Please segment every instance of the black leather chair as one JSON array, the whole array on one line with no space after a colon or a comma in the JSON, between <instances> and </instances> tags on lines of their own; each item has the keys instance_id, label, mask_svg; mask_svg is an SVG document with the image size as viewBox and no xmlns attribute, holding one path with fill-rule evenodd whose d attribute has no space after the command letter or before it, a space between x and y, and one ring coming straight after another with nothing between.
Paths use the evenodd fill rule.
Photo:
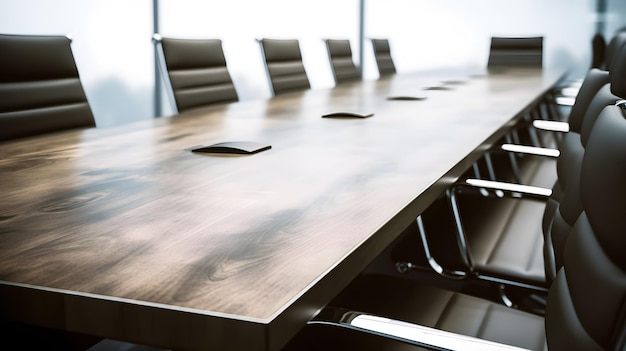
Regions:
<instances>
[{"instance_id":1,"label":"black leather chair","mask_svg":"<svg viewBox=\"0 0 626 351\"><path fill-rule=\"evenodd\" d=\"M547 289L553 284L558 271L563 265L565 244L572 227L582 210L580 191L580 171L587 138L598 115L607 106L626 96L626 46L620 54L621 58L611 72L611 84L606 84L598 91L590 102L584 117L576 115L572 122L582 131L567 133L561 146L562 153L557 165L559 178L552 190L515 188L507 190L499 183L484 193L490 186L489 182L473 183L471 190L465 185L451 188L447 192L448 200L456 217L438 216L429 211L418 217L418 232L425 248L426 260L422 263L396 262L399 269L430 267L434 271L445 277L467 282L476 277L493 291L492 296L498 296L505 304L539 314L545 313L545 298ZM460 269L450 263L449 239L445 250L434 248L430 244L447 231L454 232L459 236L452 240L458 244L462 255ZM443 221L453 221L456 228L439 225ZM600 74L600 83L607 79ZM431 254L438 251L439 256Z\"/></svg>"},{"instance_id":2,"label":"black leather chair","mask_svg":"<svg viewBox=\"0 0 626 351\"><path fill-rule=\"evenodd\" d=\"M360 72L355 65L352 56L352 52L349 39L326 39L325 41L334 78L336 85L348 81L357 80L361 78Z\"/></svg>"},{"instance_id":3,"label":"black leather chair","mask_svg":"<svg viewBox=\"0 0 626 351\"><path fill-rule=\"evenodd\" d=\"M559 148L567 148L568 138L568 133L580 134L584 117L591 104L592 99L601 88L609 82L609 71L597 68L591 68L583 79L577 94L577 97L565 121L547 121L537 120L533 122L536 128L541 130L543 129L562 134L559 140ZM556 150L540 149L524 146L522 151L517 145L509 144L503 144L502 149L526 156L533 155L545 156L547 152L549 157L558 157L562 150ZM626 45L626 36L624 37L617 37L612 40L611 46L620 48L620 50L614 49L612 51L614 56L620 54L622 48ZM537 163L545 162L545 158L541 157L536 157L532 160ZM619 64L619 59L616 59L616 65ZM572 136L577 140L580 136Z\"/></svg>"},{"instance_id":4,"label":"black leather chair","mask_svg":"<svg viewBox=\"0 0 626 351\"><path fill-rule=\"evenodd\" d=\"M596 33L592 39L592 57L591 68L604 68L606 59L606 47L607 45L603 35L600 33Z\"/></svg>"},{"instance_id":5,"label":"black leather chair","mask_svg":"<svg viewBox=\"0 0 626 351\"><path fill-rule=\"evenodd\" d=\"M592 69L588 75L588 82L581 93L585 94L588 87L593 99L586 97L577 100L571 122L573 130L566 134L560 146L560 155L557 161L557 180L551 190L542 193L549 197L546 203L542 201L520 201L513 199L495 206L496 215L478 216L471 209L481 202L468 199L464 208L468 211L465 217L457 198L457 193L463 193L465 185L448 190L455 217L461 250L465 255L464 261L476 274L499 279L509 283L518 282L538 286L549 286L563 262L563 249L567 234L582 210L579 191L580 183L579 177L582 158L585 153L586 139L602 109L626 97L626 46L617 54L617 58L610 72ZM500 184L482 181L467 180L482 190L487 188L502 192L506 191L504 183ZM511 190L513 195L518 197L524 196L526 189ZM472 235L465 232L464 225L472 221L479 224L469 225ZM589 100L586 106L578 106ZM601 89L596 86L604 83Z\"/></svg>"},{"instance_id":6,"label":"black leather chair","mask_svg":"<svg viewBox=\"0 0 626 351\"><path fill-rule=\"evenodd\" d=\"M0 34L0 94L0 141L77 128L95 127L95 123L92 111L85 95L71 48L71 39L63 36L10 35Z\"/></svg>"},{"instance_id":7,"label":"black leather chair","mask_svg":"<svg viewBox=\"0 0 626 351\"><path fill-rule=\"evenodd\" d=\"M626 345L625 301L626 295L626 217L623 213L623 199L626 195L626 140L626 110L621 106L607 106L599 116L589 136L580 172L582 210L568 236L564 249L564 261L548 294L545 317L505 307L492 301L426 285L420 285L384 276L364 276L355 281L329 306L322 310L284 350L324 350L339 344L344 349L428 350L512 350L508 345L533 350L624 350ZM505 345L479 344L481 339ZM372 342L372 348L368 348L367 342ZM450 333L461 334L468 339Z\"/></svg>"},{"instance_id":8,"label":"black leather chair","mask_svg":"<svg viewBox=\"0 0 626 351\"><path fill-rule=\"evenodd\" d=\"M392 74L396 74L396 69L391 53L390 44L388 39L380 39L372 38L371 42L375 57L379 74L381 76Z\"/></svg>"},{"instance_id":9,"label":"black leather chair","mask_svg":"<svg viewBox=\"0 0 626 351\"><path fill-rule=\"evenodd\" d=\"M546 326L549 348L574 349L617 349L622 350L626 348L625 300L626 294L626 258L623 254L626 247L626 218L623 214L622 206L626 188L623 180L626 175L626 132L624 103L618 106L607 107L597 119L587 140L581 175L581 195L583 210L568 237L565 247L563 267L559 272L550 292L546 313Z\"/></svg>"},{"instance_id":10,"label":"black leather chair","mask_svg":"<svg viewBox=\"0 0 626 351\"><path fill-rule=\"evenodd\" d=\"M610 71L614 59L626 42L626 33L620 32L612 38L608 45L602 44L604 40L600 34L596 34L592 40L593 53L591 70ZM571 102L558 104L564 105L573 105L579 94L586 77L579 81L576 81L568 85L562 86L557 88L559 91L556 98L557 104L559 97L574 100ZM567 122L567 117L564 121Z\"/></svg>"},{"instance_id":11,"label":"black leather chair","mask_svg":"<svg viewBox=\"0 0 626 351\"><path fill-rule=\"evenodd\" d=\"M213 104L238 101L238 95L229 72L222 47L222 41L218 39L193 39L163 38L158 34L154 34L153 39L161 58L160 63L165 80L169 82L174 107L180 112L190 109Z\"/></svg>"},{"instance_id":12,"label":"black leather chair","mask_svg":"<svg viewBox=\"0 0 626 351\"><path fill-rule=\"evenodd\" d=\"M265 38L259 40L266 70L273 94L278 95L286 92L310 89L310 83L303 62L299 42L297 39L269 39Z\"/></svg>"},{"instance_id":13,"label":"black leather chair","mask_svg":"<svg viewBox=\"0 0 626 351\"><path fill-rule=\"evenodd\" d=\"M626 41L626 31L622 31L613 36L609 42L606 49L606 54L605 63L603 69L610 70L614 62L617 58L616 57L617 53L619 52Z\"/></svg>"},{"instance_id":14,"label":"black leather chair","mask_svg":"<svg viewBox=\"0 0 626 351\"><path fill-rule=\"evenodd\" d=\"M491 72L497 72L500 70L510 68L542 68L543 64L543 37L540 36L536 37L491 37L487 68ZM521 123L517 130L529 128L531 120L538 117L543 119L560 120L560 115L552 103L555 98L548 93L544 98L525 118L525 123ZM540 146L547 144L548 142L538 137L534 130L530 128L529 132L533 145Z\"/></svg>"},{"instance_id":15,"label":"black leather chair","mask_svg":"<svg viewBox=\"0 0 626 351\"><path fill-rule=\"evenodd\" d=\"M611 61L608 57L617 54L618 49L624 41L624 38L619 35L619 33L612 38L608 45L607 44L603 35L597 32L592 38L591 45L592 52L591 63L591 69L595 68L601 70L609 70ZM561 106L572 106L583 83L584 79L570 79L565 81L559 86L555 87L555 103Z\"/></svg>"},{"instance_id":16,"label":"black leather chair","mask_svg":"<svg viewBox=\"0 0 626 351\"><path fill-rule=\"evenodd\" d=\"M496 74L501 71L509 69L530 68L541 69L543 65L543 37L491 37L487 67L490 74ZM552 135L544 134L538 134L532 125L533 119L556 120L561 120L561 114L554 104L555 98L551 92L545 95L525 112L523 118L518 124L506 137L506 142L513 143L528 143L538 147L551 146L554 141ZM492 153L487 153L485 162L492 181L496 178L493 173L490 157ZM513 162L513 168L517 167L515 158L504 157L504 161L508 163ZM500 150L491 150L498 154ZM515 174L519 181L519 174Z\"/></svg>"},{"instance_id":17,"label":"black leather chair","mask_svg":"<svg viewBox=\"0 0 626 351\"><path fill-rule=\"evenodd\" d=\"M617 44L622 46L622 51L615 53L623 55L615 61L615 68L611 74L607 71L596 68L592 68L585 76L576 100L571 110L567 125L567 133L564 134L559 146L559 156L557 160L557 172L559 176L552 189L552 193L547 204L542 226L544 234L545 243L546 247L562 247L563 235L567 227L572 225L579 210L579 202L576 189L562 190L566 188L578 187L578 180L571 180L569 175L577 173L572 170L578 169L584 148L585 140L585 134L588 133L599 110L607 104L615 102L619 96L626 96L626 90L623 86L622 81L626 80L623 62L626 58L625 42ZM544 261L546 265L546 277L551 281L562 261L561 250L544 250Z\"/></svg>"},{"instance_id":18,"label":"black leather chair","mask_svg":"<svg viewBox=\"0 0 626 351\"><path fill-rule=\"evenodd\" d=\"M346 39L327 39L324 40L330 61L330 68L332 69L335 80L335 84L361 79L361 75L352 58L352 49L350 46L350 40Z\"/></svg>"},{"instance_id":19,"label":"black leather chair","mask_svg":"<svg viewBox=\"0 0 626 351\"><path fill-rule=\"evenodd\" d=\"M532 121L533 130L537 130L541 133L553 133L557 138L554 146L560 147L567 132L580 133L581 122L592 99L601 87L608 83L609 79L608 69L610 65L606 69L592 68L588 71L577 90L576 98L567 115L560 121L548 121L541 119ZM559 157L560 150L540 147L534 144L530 147L526 145L521 146L508 142L502 145L502 149L510 152L509 157L515 178L516 182L522 182L529 184L537 183L542 181L541 176L545 177L545 173L540 176L532 175L523 181L517 164L519 162L525 162L526 165L531 164L530 168L538 169L553 168L554 161L550 159ZM612 56L619 54L618 49L626 45L626 36L623 37L617 36L611 40ZM542 156L548 157L530 157L527 155Z\"/></svg>"},{"instance_id":20,"label":"black leather chair","mask_svg":"<svg viewBox=\"0 0 626 351\"><path fill-rule=\"evenodd\" d=\"M538 286L550 285L562 261L562 249L568 227L572 225L579 212L578 174L582 157L585 151L584 135L592 125L599 111L606 106L615 103L619 98L612 94L608 84L597 93L590 105L580 134L568 133L560 149L561 154L557 161L558 178L551 190L544 193L550 196L544 201L520 201L516 198L506 200L494 199L494 212L482 218L468 218L476 214L470 208L480 203L483 199L466 199L459 204L456 194L450 196L454 209L464 207L456 211L458 231L466 243L462 250L467 253L466 261L474 272L485 277L496 277L510 283L521 282ZM489 223L475 223L469 226L468 234L464 228L464 223L484 220ZM491 187L486 182L472 183L483 188ZM512 191L513 196L523 196L524 190ZM456 192L464 196L463 190L455 189ZM496 184L493 189L499 189L500 184ZM464 216L464 210L468 210Z\"/></svg>"},{"instance_id":21,"label":"black leather chair","mask_svg":"<svg viewBox=\"0 0 626 351\"><path fill-rule=\"evenodd\" d=\"M495 68L516 66L527 67L542 67L543 63L543 37L492 37L491 39L488 63L488 68Z\"/></svg>"}]
</instances>

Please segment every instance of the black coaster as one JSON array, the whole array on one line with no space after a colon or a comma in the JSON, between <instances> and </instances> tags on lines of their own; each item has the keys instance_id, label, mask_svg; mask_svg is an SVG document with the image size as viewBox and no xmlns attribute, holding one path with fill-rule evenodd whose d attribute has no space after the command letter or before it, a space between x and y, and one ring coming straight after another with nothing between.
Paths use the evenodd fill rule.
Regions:
<instances>
[{"instance_id":1,"label":"black coaster","mask_svg":"<svg viewBox=\"0 0 626 351\"><path fill-rule=\"evenodd\" d=\"M371 113L352 112L346 111L342 111L338 112L335 112L322 115L322 118L365 118L373 116L375 114Z\"/></svg>"},{"instance_id":2,"label":"black coaster","mask_svg":"<svg viewBox=\"0 0 626 351\"><path fill-rule=\"evenodd\" d=\"M192 149L193 152L206 153L233 154L253 154L267 150L271 148L271 145L257 142L238 141L236 142L227 142L217 143L212 145L204 146L197 147Z\"/></svg>"}]
</instances>

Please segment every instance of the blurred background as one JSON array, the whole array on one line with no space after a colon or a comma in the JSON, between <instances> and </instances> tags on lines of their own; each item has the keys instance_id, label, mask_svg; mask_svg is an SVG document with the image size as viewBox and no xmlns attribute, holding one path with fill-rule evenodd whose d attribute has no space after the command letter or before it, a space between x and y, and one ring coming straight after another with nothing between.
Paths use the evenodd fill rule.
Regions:
<instances>
[{"instance_id":1,"label":"blurred background","mask_svg":"<svg viewBox=\"0 0 626 351\"><path fill-rule=\"evenodd\" d=\"M355 63L363 65L364 79L376 79L378 75L369 38L389 38L396 69L401 73L450 67L486 67L491 36L544 36L544 67L561 66L570 68L573 76L584 74L591 64L591 39L595 33L601 33L608 42L616 32L626 25L626 1L621 0L311 0L225 0L0 0L0 34L70 34L73 39L72 45L78 68L99 128L173 114L166 95L155 91L157 83L152 35L156 31L166 37L222 39L228 66L241 100L264 99L271 97L257 38L297 38L300 42L303 59L313 89L324 89L334 85L326 50L322 38L348 38L351 42Z\"/></svg>"}]
</instances>

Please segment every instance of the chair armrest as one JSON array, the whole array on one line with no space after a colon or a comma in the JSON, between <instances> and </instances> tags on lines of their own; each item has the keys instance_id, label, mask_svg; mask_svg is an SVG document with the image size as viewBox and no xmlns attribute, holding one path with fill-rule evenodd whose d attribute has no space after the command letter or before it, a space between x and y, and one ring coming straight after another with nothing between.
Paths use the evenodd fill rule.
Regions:
<instances>
[{"instance_id":1,"label":"chair armrest","mask_svg":"<svg viewBox=\"0 0 626 351\"><path fill-rule=\"evenodd\" d=\"M556 132L569 132L569 123L565 122L554 121L540 120L534 120L533 122L533 126L538 129Z\"/></svg>"},{"instance_id":2,"label":"chair armrest","mask_svg":"<svg viewBox=\"0 0 626 351\"><path fill-rule=\"evenodd\" d=\"M568 97L575 97L578 95L580 88L580 86L574 85L566 87L565 87L560 90L560 94L563 96Z\"/></svg>"},{"instance_id":3,"label":"chair armrest","mask_svg":"<svg viewBox=\"0 0 626 351\"><path fill-rule=\"evenodd\" d=\"M470 252L462 218L457 198L461 193L470 194L474 191L484 197L489 197L492 193L498 198L502 198L506 195L520 200L525 199L532 201L546 202L552 193L551 189L518 184L469 178L462 182L457 183L447 189L445 193L448 199L454 220L457 243L461 259L466 266L472 271L474 267L473 259ZM464 191L467 189L471 191Z\"/></svg>"},{"instance_id":4,"label":"chair armrest","mask_svg":"<svg viewBox=\"0 0 626 351\"><path fill-rule=\"evenodd\" d=\"M572 106L575 104L576 98L574 97L568 97L560 96L555 98L555 101L557 105L566 106Z\"/></svg>"},{"instance_id":5,"label":"chair armrest","mask_svg":"<svg viewBox=\"0 0 626 351\"><path fill-rule=\"evenodd\" d=\"M413 341L420 345L425 345L443 348L450 350L468 350L499 351L526 350L521 348L477 338L449 332L433 328L391 319L363 314L356 317L352 320L351 324L357 327L376 331L385 334L392 335L396 337Z\"/></svg>"},{"instance_id":6,"label":"chair armrest","mask_svg":"<svg viewBox=\"0 0 626 351\"><path fill-rule=\"evenodd\" d=\"M498 191L511 193L513 197L529 196L540 197L550 197L553 190L545 188L518 184L478 179L466 179L465 184L477 188L489 189Z\"/></svg>"},{"instance_id":7,"label":"chair armrest","mask_svg":"<svg viewBox=\"0 0 626 351\"><path fill-rule=\"evenodd\" d=\"M502 144L501 148L506 151L533 155L542 156L552 157L556 158L560 156L560 151L556 149L538 147L528 146L513 144Z\"/></svg>"},{"instance_id":8,"label":"chair armrest","mask_svg":"<svg viewBox=\"0 0 626 351\"><path fill-rule=\"evenodd\" d=\"M526 349L482 339L454 333L406 322L357 312L346 312L340 322L312 321L308 323L313 324L330 324L337 325L367 333L371 333L384 336L407 343L427 348L439 350L449 350L453 351L460 350L509 351L522 351Z\"/></svg>"}]
</instances>

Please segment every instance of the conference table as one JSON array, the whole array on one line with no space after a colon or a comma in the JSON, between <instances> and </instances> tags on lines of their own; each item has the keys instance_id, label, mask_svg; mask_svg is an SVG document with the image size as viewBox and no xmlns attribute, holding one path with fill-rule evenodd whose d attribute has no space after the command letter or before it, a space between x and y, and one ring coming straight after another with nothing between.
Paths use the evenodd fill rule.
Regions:
<instances>
[{"instance_id":1,"label":"conference table","mask_svg":"<svg viewBox=\"0 0 626 351\"><path fill-rule=\"evenodd\" d=\"M74 130L0 143L0 317L18 322L176 350L279 350L317 313L389 245L424 210L524 116L563 76L563 72L533 69L510 69L499 72L457 70L397 75L280 95L275 97L200 108L176 115L115 127ZM270 148L256 153L193 152L194 148L225 142L259 143ZM332 112L357 112L370 117L321 117ZM426 97L422 99L388 100L391 96Z\"/></svg>"}]
</instances>

